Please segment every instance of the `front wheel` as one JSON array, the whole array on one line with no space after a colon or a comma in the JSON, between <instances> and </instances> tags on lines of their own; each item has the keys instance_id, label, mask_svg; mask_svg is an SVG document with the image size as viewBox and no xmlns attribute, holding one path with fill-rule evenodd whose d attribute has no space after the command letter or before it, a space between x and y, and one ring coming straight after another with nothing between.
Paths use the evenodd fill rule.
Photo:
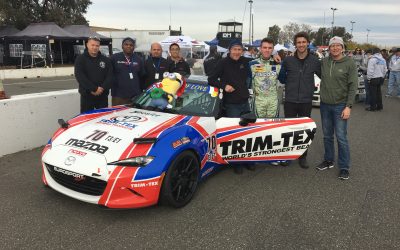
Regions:
<instances>
[{"instance_id":1,"label":"front wheel","mask_svg":"<svg viewBox=\"0 0 400 250\"><path fill-rule=\"evenodd\" d=\"M199 163L194 153L190 151L184 151L176 157L174 161L171 164L168 170L164 179L161 191L161 202L177 208L185 206L192 198L197 188L199 176Z\"/></svg>"}]
</instances>

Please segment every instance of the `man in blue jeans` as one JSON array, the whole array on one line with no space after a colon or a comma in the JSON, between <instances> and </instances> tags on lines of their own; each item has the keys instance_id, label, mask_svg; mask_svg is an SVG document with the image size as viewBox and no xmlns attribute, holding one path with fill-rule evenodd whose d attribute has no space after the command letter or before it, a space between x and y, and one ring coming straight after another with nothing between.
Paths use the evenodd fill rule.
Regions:
<instances>
[{"instance_id":1,"label":"man in blue jeans","mask_svg":"<svg viewBox=\"0 0 400 250\"><path fill-rule=\"evenodd\" d=\"M323 59L321 63L321 87L320 94L321 100L320 109L324 139L324 161L316 167L319 170L325 170L333 167L335 158L334 139L334 134L336 134L338 145L338 165L340 169L339 175L339 179L345 180L349 178L350 158L350 150L347 138L347 122L350 117L351 109L354 101L358 80L356 65L352 59L343 55L344 45L342 38L334 36L329 42L329 57Z\"/></svg>"}]
</instances>

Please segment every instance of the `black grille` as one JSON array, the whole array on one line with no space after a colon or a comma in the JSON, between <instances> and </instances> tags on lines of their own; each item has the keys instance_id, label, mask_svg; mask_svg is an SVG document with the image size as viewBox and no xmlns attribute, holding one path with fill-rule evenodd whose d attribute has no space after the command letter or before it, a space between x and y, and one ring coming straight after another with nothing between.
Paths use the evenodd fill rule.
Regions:
<instances>
[{"instance_id":1,"label":"black grille","mask_svg":"<svg viewBox=\"0 0 400 250\"><path fill-rule=\"evenodd\" d=\"M59 184L65 187L78 192L90 195L98 196L103 194L105 187L106 189L107 182L85 175L81 175L78 177L71 175L65 174L61 172L54 170L55 166L49 164L45 164L48 171L53 179ZM75 173L71 171L67 171L70 173ZM58 169L63 170L63 169L57 167Z\"/></svg>"}]
</instances>

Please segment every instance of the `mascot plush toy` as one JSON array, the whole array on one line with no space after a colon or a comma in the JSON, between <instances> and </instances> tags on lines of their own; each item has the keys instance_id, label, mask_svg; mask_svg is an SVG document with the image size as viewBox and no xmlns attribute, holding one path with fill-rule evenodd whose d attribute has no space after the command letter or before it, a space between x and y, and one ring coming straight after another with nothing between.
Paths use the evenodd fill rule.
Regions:
<instances>
[{"instance_id":1,"label":"mascot plush toy","mask_svg":"<svg viewBox=\"0 0 400 250\"><path fill-rule=\"evenodd\" d=\"M150 92L151 101L148 106L163 110L166 108L172 108L171 104L173 100L182 95L186 86L186 82L179 73L173 73L165 72L163 76L162 82L156 84L156 87L151 89Z\"/></svg>"}]
</instances>

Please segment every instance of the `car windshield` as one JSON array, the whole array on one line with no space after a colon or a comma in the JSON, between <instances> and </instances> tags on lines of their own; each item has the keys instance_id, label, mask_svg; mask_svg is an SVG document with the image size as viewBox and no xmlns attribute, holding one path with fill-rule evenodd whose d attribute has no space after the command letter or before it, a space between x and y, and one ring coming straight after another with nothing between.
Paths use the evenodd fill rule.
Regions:
<instances>
[{"instance_id":1,"label":"car windshield","mask_svg":"<svg viewBox=\"0 0 400 250\"><path fill-rule=\"evenodd\" d=\"M219 111L219 89L209 85L200 83L194 83L188 82L184 91L182 95L176 99L173 100L167 108L157 111L169 113L188 115L203 116L217 116ZM136 98L133 103L133 106L137 108L143 109L158 110L153 107L151 107L150 103L152 99L150 95L151 91L155 89L158 85L154 84L144 92Z\"/></svg>"}]
</instances>

